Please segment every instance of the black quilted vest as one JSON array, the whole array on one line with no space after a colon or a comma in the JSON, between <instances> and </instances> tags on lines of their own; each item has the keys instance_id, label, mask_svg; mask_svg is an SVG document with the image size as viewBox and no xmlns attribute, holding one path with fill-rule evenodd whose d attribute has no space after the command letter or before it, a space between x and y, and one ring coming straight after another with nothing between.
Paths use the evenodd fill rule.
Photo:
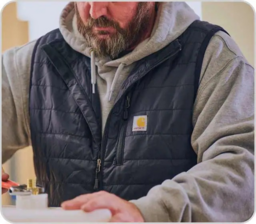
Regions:
<instances>
[{"instance_id":1,"label":"black quilted vest","mask_svg":"<svg viewBox=\"0 0 256 224\"><path fill-rule=\"evenodd\" d=\"M222 30L220 27L196 20L180 37L161 50L137 62L133 70L122 86L113 108L108 117L103 137L101 131L101 111L98 93L92 94L90 59L72 49L64 40L59 30L55 30L42 37L38 40L33 53L32 62L30 90L30 118L31 136L34 155L34 164L38 184L43 185L49 195L49 206L59 206L62 201L70 199L82 194L103 190L113 193L127 200L139 198L146 195L149 189L182 172L186 172L197 163L197 157L191 146L192 121L193 107L196 96L204 53L211 38L216 32ZM138 131L135 127L145 129ZM137 118L142 118L139 124Z\"/></svg>"}]
</instances>

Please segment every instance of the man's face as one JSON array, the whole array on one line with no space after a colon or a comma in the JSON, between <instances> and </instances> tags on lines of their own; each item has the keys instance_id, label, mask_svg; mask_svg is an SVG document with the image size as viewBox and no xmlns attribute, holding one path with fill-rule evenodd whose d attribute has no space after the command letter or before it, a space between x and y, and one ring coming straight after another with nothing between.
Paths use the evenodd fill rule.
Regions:
<instances>
[{"instance_id":1,"label":"man's face","mask_svg":"<svg viewBox=\"0 0 256 224\"><path fill-rule=\"evenodd\" d=\"M83 35L88 44L95 52L97 56L105 56L107 55L113 58L117 57L119 53L129 49L139 41L148 28L150 15L150 10L152 7L152 2L81 2L77 2L75 6L77 18L78 28L79 32Z\"/></svg>"}]
</instances>

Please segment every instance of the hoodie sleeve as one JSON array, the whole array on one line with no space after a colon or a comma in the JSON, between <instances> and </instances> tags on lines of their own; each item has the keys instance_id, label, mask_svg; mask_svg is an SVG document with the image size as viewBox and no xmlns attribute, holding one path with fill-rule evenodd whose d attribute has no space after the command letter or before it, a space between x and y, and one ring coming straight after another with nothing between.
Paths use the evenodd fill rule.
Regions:
<instances>
[{"instance_id":1,"label":"hoodie sleeve","mask_svg":"<svg viewBox=\"0 0 256 224\"><path fill-rule=\"evenodd\" d=\"M186 172L181 173L172 179L164 181L162 184L151 189L146 196L137 200L131 201L138 207L146 221L155 222L213 222L234 221L238 222L247 220L252 216L254 209L254 92L254 70L248 63L233 40L224 33L219 32L212 39L207 49L202 67L201 80L195 104L193 117L194 129L191 138L191 143L196 154L197 152L198 164Z\"/></svg>"},{"instance_id":2,"label":"hoodie sleeve","mask_svg":"<svg viewBox=\"0 0 256 224\"><path fill-rule=\"evenodd\" d=\"M35 40L21 47L13 48L5 52L2 57L2 163L8 160L18 150L26 147L30 145L29 115L28 110L28 98L29 92L30 72L30 68L32 53L35 44Z\"/></svg>"}]
</instances>

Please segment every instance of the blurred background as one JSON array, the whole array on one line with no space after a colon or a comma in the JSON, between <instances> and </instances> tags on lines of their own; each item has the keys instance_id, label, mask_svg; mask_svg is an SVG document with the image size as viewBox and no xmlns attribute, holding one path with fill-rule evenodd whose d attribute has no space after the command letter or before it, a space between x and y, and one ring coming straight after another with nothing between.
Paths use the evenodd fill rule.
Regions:
<instances>
[{"instance_id":1,"label":"blurred background","mask_svg":"<svg viewBox=\"0 0 256 224\"><path fill-rule=\"evenodd\" d=\"M21 1L23 2L12 2L5 6L2 12L1 24L2 32L2 52L12 47L22 45L30 41L38 38L48 32L58 27L59 17L62 10L67 3L66 1L50 2L39 2L35 1L31 2ZM221 26L229 32L241 49L250 64L254 65L254 23L255 19L253 10L247 3L241 2L187 2L195 11L199 15L201 19ZM10 175L10 179L20 183L26 183L28 178L35 178L32 156L33 156L31 147L27 147L27 148L19 150L12 158L3 164L5 171ZM13 199L6 193L2 198L2 205L13 204Z\"/></svg>"}]
</instances>

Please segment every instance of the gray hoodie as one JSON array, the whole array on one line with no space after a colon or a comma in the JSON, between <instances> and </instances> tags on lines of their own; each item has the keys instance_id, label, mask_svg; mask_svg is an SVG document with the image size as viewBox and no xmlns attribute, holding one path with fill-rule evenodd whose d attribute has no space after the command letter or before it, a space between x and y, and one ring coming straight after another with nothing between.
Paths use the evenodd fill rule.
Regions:
<instances>
[{"instance_id":1,"label":"gray hoodie","mask_svg":"<svg viewBox=\"0 0 256 224\"><path fill-rule=\"evenodd\" d=\"M212 39L206 51L201 72L200 83L193 113L193 121L194 129L191 139L191 143L198 156L198 164L187 172L181 173L171 180L167 180L160 185L151 189L147 196L131 202L138 207L146 221L167 221L171 222L184 221L245 221L252 215L254 208L254 146L253 137L254 131L253 118L254 112L253 108L254 70L248 63L231 37L222 32L218 32ZM92 74L92 85L97 84L99 90L102 112L103 132L107 116L114 104L116 96L122 83L127 77L135 62L163 48L181 34L195 20L199 18L185 3L177 2L161 3L151 36L139 44L133 51L119 59L113 60L109 58L95 58L77 30L72 2L64 9L60 19L60 30L68 44L75 50L92 58L92 67L96 70ZM31 55L36 41L33 41L24 46L11 49L4 53L2 64L2 103L3 129L2 138L3 162L10 158L16 151L27 146L31 145L28 106Z\"/></svg>"}]
</instances>

